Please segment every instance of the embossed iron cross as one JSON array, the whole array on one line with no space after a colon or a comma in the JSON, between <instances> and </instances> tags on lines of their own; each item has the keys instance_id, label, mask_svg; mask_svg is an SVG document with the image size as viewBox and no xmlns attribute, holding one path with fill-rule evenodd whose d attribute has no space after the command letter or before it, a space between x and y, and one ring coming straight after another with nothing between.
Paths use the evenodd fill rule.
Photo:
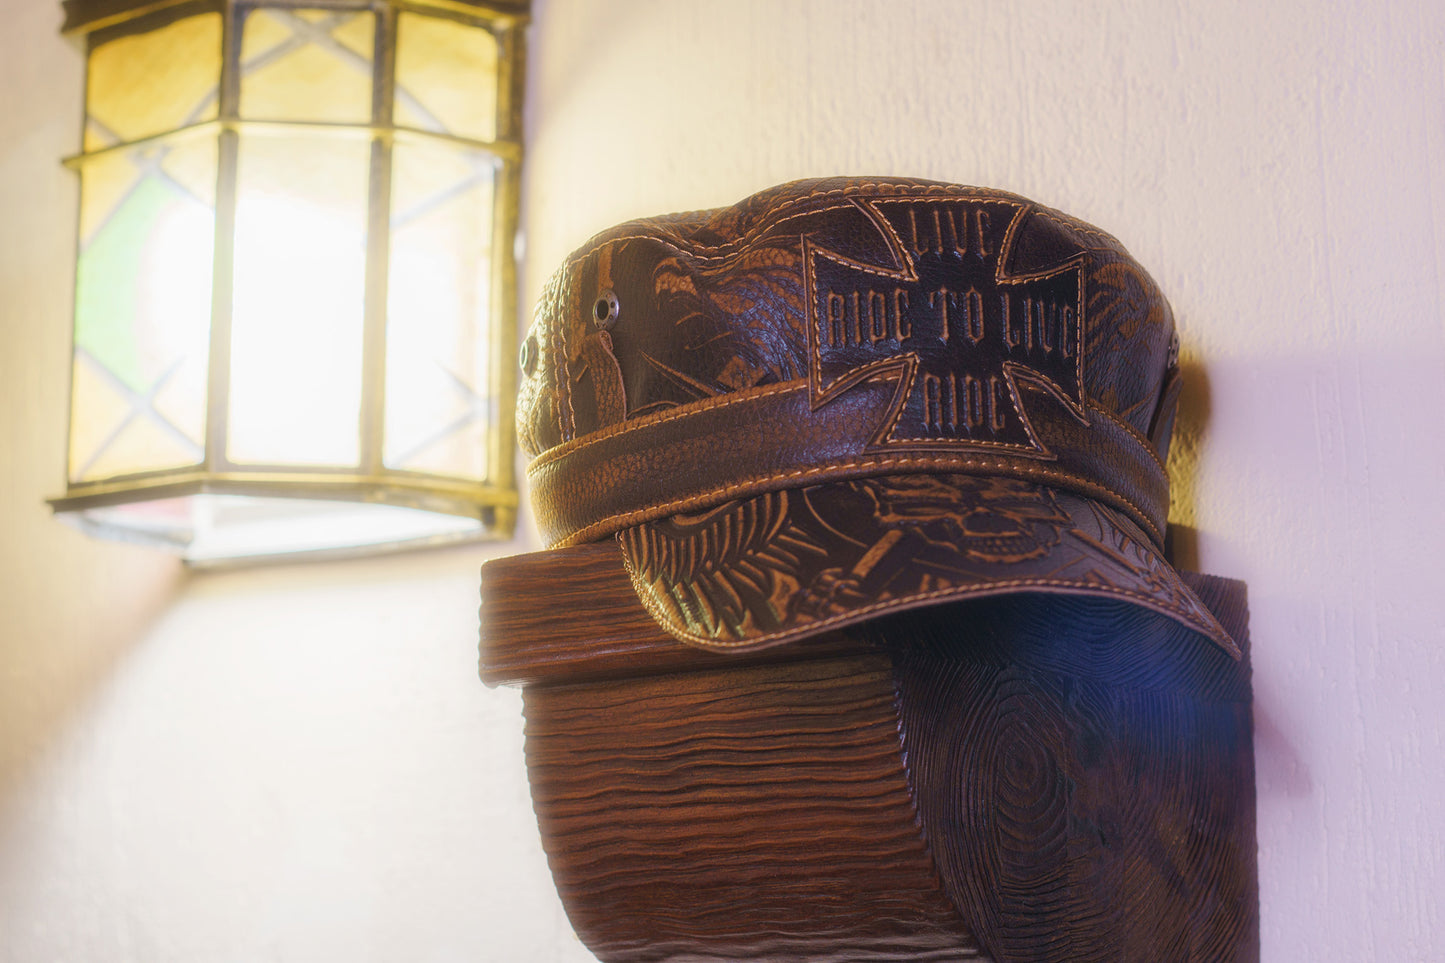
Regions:
<instances>
[{"instance_id":1,"label":"embossed iron cross","mask_svg":"<svg viewBox=\"0 0 1445 963\"><path fill-rule=\"evenodd\" d=\"M1040 272L1012 275L1007 273L1016 233L1029 212L1025 204L991 198L879 198L861 204L894 253L894 264L870 265L811 244L806 247L812 406L817 410L863 380L879 376L899 377L899 394L873 443L884 448L980 448L1046 454L1033 428L1020 391L1020 381L1042 388L1083 421L1084 298L1080 257Z\"/></svg>"}]
</instances>

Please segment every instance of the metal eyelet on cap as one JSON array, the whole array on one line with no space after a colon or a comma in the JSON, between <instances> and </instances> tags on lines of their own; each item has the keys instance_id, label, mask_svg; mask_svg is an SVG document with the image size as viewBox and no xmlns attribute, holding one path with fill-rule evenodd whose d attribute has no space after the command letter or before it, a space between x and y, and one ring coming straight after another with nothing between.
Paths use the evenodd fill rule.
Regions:
<instances>
[{"instance_id":1,"label":"metal eyelet on cap","mask_svg":"<svg viewBox=\"0 0 1445 963\"><path fill-rule=\"evenodd\" d=\"M600 329L606 331L613 327L619 318L620 312L620 303L614 292L610 289L600 293L593 306L593 320Z\"/></svg>"}]
</instances>

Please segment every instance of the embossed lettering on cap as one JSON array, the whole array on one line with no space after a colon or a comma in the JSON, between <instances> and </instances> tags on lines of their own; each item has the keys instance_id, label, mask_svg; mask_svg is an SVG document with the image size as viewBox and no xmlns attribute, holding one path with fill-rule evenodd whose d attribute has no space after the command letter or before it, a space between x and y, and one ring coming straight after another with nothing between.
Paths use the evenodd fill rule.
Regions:
<instances>
[{"instance_id":1,"label":"embossed lettering on cap","mask_svg":"<svg viewBox=\"0 0 1445 963\"><path fill-rule=\"evenodd\" d=\"M1030 421L1020 382L1041 387L1084 424L1084 290L1081 254L1044 272L1016 275L1006 272L1016 233L1030 205L997 199L858 198L854 201L867 213L894 253L895 264L866 264L805 240L811 399L815 411L867 378L888 374L900 378L898 397L872 442L875 449L922 448L989 449L1049 458Z\"/></svg>"}]
</instances>

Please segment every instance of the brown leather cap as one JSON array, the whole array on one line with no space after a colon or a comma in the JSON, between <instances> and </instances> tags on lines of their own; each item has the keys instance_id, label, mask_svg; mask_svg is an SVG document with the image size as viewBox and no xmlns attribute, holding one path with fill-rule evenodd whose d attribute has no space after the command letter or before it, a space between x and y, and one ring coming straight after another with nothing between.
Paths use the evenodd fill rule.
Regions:
<instances>
[{"instance_id":1,"label":"brown leather cap","mask_svg":"<svg viewBox=\"0 0 1445 963\"><path fill-rule=\"evenodd\" d=\"M1160 554L1168 506L1167 449L1178 394L1177 343L1171 311L1152 281L1115 239L1075 219L1003 192L905 179L839 179L783 184L729 208L633 221L602 233L569 258L545 290L524 348L518 425L539 525L550 547L616 537L639 597L659 623L678 639L710 647L741 648L779 643L894 610L1005 592L1075 593L1124 599L1177 619L1238 656L1236 645Z\"/></svg>"}]
</instances>

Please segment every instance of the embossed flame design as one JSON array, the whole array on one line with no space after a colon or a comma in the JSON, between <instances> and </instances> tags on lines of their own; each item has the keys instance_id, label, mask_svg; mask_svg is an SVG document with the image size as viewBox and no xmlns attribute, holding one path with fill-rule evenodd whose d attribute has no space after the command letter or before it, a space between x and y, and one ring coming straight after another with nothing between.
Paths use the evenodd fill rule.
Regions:
<instances>
[{"instance_id":1,"label":"embossed flame design","mask_svg":"<svg viewBox=\"0 0 1445 963\"><path fill-rule=\"evenodd\" d=\"M1072 522L1047 489L1006 479L959 476L909 475L870 480L861 487L874 502L876 522L885 529L910 529L931 544L950 547L974 560L996 564L1011 564L1041 557L1061 542L1061 534Z\"/></svg>"}]
</instances>

